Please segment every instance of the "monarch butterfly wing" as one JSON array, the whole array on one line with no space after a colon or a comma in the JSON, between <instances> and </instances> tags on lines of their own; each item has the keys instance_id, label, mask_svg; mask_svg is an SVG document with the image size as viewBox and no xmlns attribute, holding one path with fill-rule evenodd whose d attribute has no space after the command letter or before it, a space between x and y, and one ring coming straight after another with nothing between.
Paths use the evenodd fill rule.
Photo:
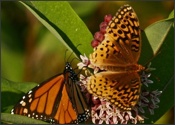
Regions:
<instances>
[{"instance_id":1,"label":"monarch butterfly wing","mask_svg":"<svg viewBox=\"0 0 175 125\"><path fill-rule=\"evenodd\" d=\"M90 114L89 110L89 106L88 106L86 101L83 95L82 96L82 92L80 90L78 83L76 82L77 83L73 83L73 96L74 94L73 98L74 102L76 108L75 108L78 114L78 119L77 117L78 123L80 122L83 122L87 120L89 118Z\"/></svg>"},{"instance_id":2,"label":"monarch butterfly wing","mask_svg":"<svg viewBox=\"0 0 175 125\"><path fill-rule=\"evenodd\" d=\"M62 124L73 123L73 122L76 123L77 119L77 114L73 107L72 103L68 95L65 84L62 91L62 93L61 100L59 106L55 115L54 118L56 121L56 123Z\"/></svg>"},{"instance_id":3,"label":"monarch butterfly wing","mask_svg":"<svg viewBox=\"0 0 175 125\"><path fill-rule=\"evenodd\" d=\"M69 63L66 65L67 69L65 74L65 78L66 82L65 81L67 91L68 93L74 108L76 111L78 116L77 119L77 123L83 122L87 120L89 118L90 114L89 110L89 106L88 106L83 94L82 93L80 90L80 88L78 84L78 78L76 74L71 67Z\"/></svg>"},{"instance_id":4,"label":"monarch butterfly wing","mask_svg":"<svg viewBox=\"0 0 175 125\"><path fill-rule=\"evenodd\" d=\"M16 106L11 110L11 114L18 114L26 116L33 118L42 120L54 123L59 123L61 124L70 123L76 120L77 118L76 112L74 111L73 107L66 90L65 89L65 83L64 85L65 80L64 75L58 75L54 77L53 77L47 81L42 83L31 90L24 96L22 98ZM67 114L71 114L69 118Z\"/></svg>"}]
</instances>

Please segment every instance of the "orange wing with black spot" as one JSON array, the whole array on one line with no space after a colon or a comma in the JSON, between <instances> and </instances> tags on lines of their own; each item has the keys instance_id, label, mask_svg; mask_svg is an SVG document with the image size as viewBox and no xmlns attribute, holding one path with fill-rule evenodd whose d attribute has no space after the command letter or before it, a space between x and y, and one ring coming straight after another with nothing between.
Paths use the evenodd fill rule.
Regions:
<instances>
[{"instance_id":1,"label":"orange wing with black spot","mask_svg":"<svg viewBox=\"0 0 175 125\"><path fill-rule=\"evenodd\" d=\"M64 124L73 123L77 123L85 121L89 118L90 115L88 106L80 90L79 85L75 82L77 82L77 76L71 67L69 63L67 63L63 74L58 75L53 77L45 82L42 83L31 90L24 96L22 98L11 111L11 114L18 114L33 118L38 119L52 123Z\"/></svg>"}]
</instances>

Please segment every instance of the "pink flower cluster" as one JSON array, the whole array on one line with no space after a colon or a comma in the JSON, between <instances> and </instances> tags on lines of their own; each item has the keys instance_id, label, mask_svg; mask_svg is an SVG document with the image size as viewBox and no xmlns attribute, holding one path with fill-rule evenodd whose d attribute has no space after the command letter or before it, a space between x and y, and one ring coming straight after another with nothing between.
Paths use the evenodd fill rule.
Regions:
<instances>
[{"instance_id":1,"label":"pink flower cluster","mask_svg":"<svg viewBox=\"0 0 175 125\"><path fill-rule=\"evenodd\" d=\"M103 40L104 38L104 34L106 33L106 29L108 25L108 24L112 18L112 15L108 14L110 15L106 15L104 18L104 23L103 21L100 25L100 31L96 32L94 36L94 38L91 43L91 46L94 48L98 46Z\"/></svg>"}]
</instances>

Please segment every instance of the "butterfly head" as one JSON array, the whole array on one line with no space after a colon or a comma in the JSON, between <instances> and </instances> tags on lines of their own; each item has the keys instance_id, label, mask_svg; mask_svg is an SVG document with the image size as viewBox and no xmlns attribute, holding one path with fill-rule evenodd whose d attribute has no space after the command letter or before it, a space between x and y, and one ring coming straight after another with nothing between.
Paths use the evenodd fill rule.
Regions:
<instances>
[{"instance_id":1,"label":"butterfly head","mask_svg":"<svg viewBox=\"0 0 175 125\"><path fill-rule=\"evenodd\" d=\"M73 81L77 81L78 79L77 75L73 69L70 63L68 61L65 66L64 73L65 74L69 73L69 78Z\"/></svg>"}]
</instances>

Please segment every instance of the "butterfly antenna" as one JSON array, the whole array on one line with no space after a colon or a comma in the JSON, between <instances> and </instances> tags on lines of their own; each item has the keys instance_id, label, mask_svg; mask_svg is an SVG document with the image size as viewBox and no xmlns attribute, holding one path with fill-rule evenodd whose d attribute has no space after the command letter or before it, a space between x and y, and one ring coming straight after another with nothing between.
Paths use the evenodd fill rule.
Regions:
<instances>
[{"instance_id":1,"label":"butterfly antenna","mask_svg":"<svg viewBox=\"0 0 175 125\"><path fill-rule=\"evenodd\" d=\"M73 50L67 59L67 62L73 54ZM76 47L76 48L80 45L82 44L78 44ZM71 62L72 62L72 61L71 60Z\"/></svg>"},{"instance_id":2,"label":"butterfly antenna","mask_svg":"<svg viewBox=\"0 0 175 125\"><path fill-rule=\"evenodd\" d=\"M64 62L66 65L66 54L68 50L67 48L65 52Z\"/></svg>"},{"instance_id":3,"label":"butterfly antenna","mask_svg":"<svg viewBox=\"0 0 175 125\"><path fill-rule=\"evenodd\" d=\"M78 46L82 45L80 44L79 44L75 47L78 48Z\"/></svg>"},{"instance_id":4,"label":"butterfly antenna","mask_svg":"<svg viewBox=\"0 0 175 125\"><path fill-rule=\"evenodd\" d=\"M75 59L79 61L81 61L81 60L75 57L76 58L73 58L70 62L71 65L72 63Z\"/></svg>"},{"instance_id":5,"label":"butterfly antenna","mask_svg":"<svg viewBox=\"0 0 175 125\"><path fill-rule=\"evenodd\" d=\"M68 58L67 61L68 61L73 54L73 50L72 52ZM82 45L80 44L79 44L75 47L78 48L78 46ZM75 59L71 60L72 63L73 60ZM77 60L78 60L78 59L77 58ZM79 59L79 61L80 61L80 60Z\"/></svg>"},{"instance_id":6,"label":"butterfly antenna","mask_svg":"<svg viewBox=\"0 0 175 125\"><path fill-rule=\"evenodd\" d=\"M66 63L67 62L68 62L70 58L73 54L73 50L67 59Z\"/></svg>"}]
</instances>

